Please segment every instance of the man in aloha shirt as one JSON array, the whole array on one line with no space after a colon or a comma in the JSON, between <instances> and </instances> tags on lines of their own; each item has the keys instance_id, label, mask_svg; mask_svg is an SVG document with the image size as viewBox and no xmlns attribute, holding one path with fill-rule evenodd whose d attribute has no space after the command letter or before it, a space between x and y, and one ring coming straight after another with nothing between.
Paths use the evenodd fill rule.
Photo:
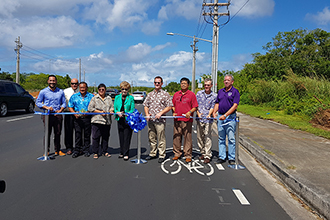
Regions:
<instances>
[{"instance_id":1,"label":"man in aloha shirt","mask_svg":"<svg viewBox=\"0 0 330 220\"><path fill-rule=\"evenodd\" d=\"M163 80L161 76L156 76L154 80L155 89L147 95L146 99L143 103L146 116L152 118L147 118L148 122L148 133L150 145L150 151L149 156L145 159L150 160L156 158L157 152L158 148L159 157L158 162L161 163L165 160L166 141L165 130L165 119L160 117L167 113L167 112L171 110L173 104L172 103L171 97L166 91L162 90ZM157 138L158 140L158 147L157 144Z\"/></svg>"},{"instance_id":2,"label":"man in aloha shirt","mask_svg":"<svg viewBox=\"0 0 330 220\"><path fill-rule=\"evenodd\" d=\"M200 151L201 155L199 158L200 160L204 160L204 163L209 163L212 157L212 150L211 152L212 145L212 141L211 137L213 121L214 120L206 119L212 117L214 107L217 96L217 94L211 91L212 85L212 79L204 79L204 90L199 91L196 96L198 104L197 115L200 119L197 119L197 141Z\"/></svg>"},{"instance_id":3,"label":"man in aloha shirt","mask_svg":"<svg viewBox=\"0 0 330 220\"><path fill-rule=\"evenodd\" d=\"M75 146L74 151L71 158L75 158L83 153L86 158L90 156L89 148L90 149L91 124L91 116L82 113L87 112L89 103L94 96L90 93L87 92L88 86L86 82L81 82L79 85L79 92L72 95L69 101L68 105L70 112L75 112L80 114L75 114L74 122L75 130ZM82 137L84 137L84 142L82 141ZM81 134L84 133L84 135Z\"/></svg>"}]
</instances>

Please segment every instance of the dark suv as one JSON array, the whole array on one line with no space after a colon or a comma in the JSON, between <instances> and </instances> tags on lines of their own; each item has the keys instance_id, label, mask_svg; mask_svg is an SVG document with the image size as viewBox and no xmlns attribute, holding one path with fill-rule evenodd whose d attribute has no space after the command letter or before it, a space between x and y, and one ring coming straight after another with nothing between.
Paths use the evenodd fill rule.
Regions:
<instances>
[{"instance_id":1,"label":"dark suv","mask_svg":"<svg viewBox=\"0 0 330 220\"><path fill-rule=\"evenodd\" d=\"M34 103L34 98L25 90L18 84L10 81L4 80L0 80L0 116L4 116L7 114L8 110L25 109L27 111L26 112L30 113L34 112L35 102Z\"/></svg>"},{"instance_id":2,"label":"dark suv","mask_svg":"<svg viewBox=\"0 0 330 220\"><path fill-rule=\"evenodd\" d=\"M116 96L121 93L116 89L107 89L106 91L106 95L109 95L112 99L113 101L115 97Z\"/></svg>"}]
</instances>

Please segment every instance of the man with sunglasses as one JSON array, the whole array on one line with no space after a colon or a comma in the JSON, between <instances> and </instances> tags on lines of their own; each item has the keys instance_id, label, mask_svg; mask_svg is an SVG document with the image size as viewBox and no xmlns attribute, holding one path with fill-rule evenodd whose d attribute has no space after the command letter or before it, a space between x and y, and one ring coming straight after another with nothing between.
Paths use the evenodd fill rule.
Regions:
<instances>
[{"instance_id":1,"label":"man with sunglasses","mask_svg":"<svg viewBox=\"0 0 330 220\"><path fill-rule=\"evenodd\" d=\"M72 115L64 115L64 135L66 150L66 154L71 156L73 148L73 144L74 124L74 116ZM74 78L72 79L71 80L71 87L64 89L64 94L66 99L66 103L68 107L68 103L72 95L78 92L79 92L78 85L78 79ZM66 112L70 112L68 108L65 109Z\"/></svg>"},{"instance_id":2,"label":"man with sunglasses","mask_svg":"<svg viewBox=\"0 0 330 220\"><path fill-rule=\"evenodd\" d=\"M159 75L154 78L154 83L155 89L148 94L144 102L143 102L145 114L146 114L148 123L148 132L150 147L150 151L149 155L146 159L148 160L155 159L157 154L157 150L158 148L159 157L158 162L161 163L165 160L166 152L165 154L166 146L165 126L166 120L161 117L171 110L172 106L171 97L168 93L162 90L163 80ZM158 147L157 144L157 139L158 141Z\"/></svg>"},{"instance_id":3,"label":"man with sunglasses","mask_svg":"<svg viewBox=\"0 0 330 220\"><path fill-rule=\"evenodd\" d=\"M197 143L199 147L201 155L199 159L204 161L205 164L210 162L212 155L212 150L211 152L212 145L212 141L211 136L213 120L207 119L212 116L213 111L215 103L217 96L211 89L212 85L212 79L208 78L204 80L204 90L199 91L196 96L198 104L197 115L200 119L197 119Z\"/></svg>"},{"instance_id":4,"label":"man with sunglasses","mask_svg":"<svg viewBox=\"0 0 330 220\"><path fill-rule=\"evenodd\" d=\"M181 90L175 93L172 100L173 104L172 110L173 112L173 116L186 116L183 118L176 118L174 121L173 144L173 149L174 155L173 160L177 160L181 157L182 153L181 149L182 135L184 138L184 147L183 149L186 163L190 163L192 160L192 127L193 119L189 116L193 116L193 112L197 111L198 103L195 94L188 89L190 82L188 78L183 77L180 81Z\"/></svg>"}]
</instances>

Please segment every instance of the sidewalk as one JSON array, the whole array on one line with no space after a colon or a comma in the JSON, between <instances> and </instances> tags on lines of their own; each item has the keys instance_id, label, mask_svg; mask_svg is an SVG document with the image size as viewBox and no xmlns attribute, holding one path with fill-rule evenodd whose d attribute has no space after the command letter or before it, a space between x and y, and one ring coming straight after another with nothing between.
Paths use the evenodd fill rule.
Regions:
<instances>
[{"instance_id":1,"label":"sidewalk","mask_svg":"<svg viewBox=\"0 0 330 220\"><path fill-rule=\"evenodd\" d=\"M239 122L239 129L240 145L246 149L259 161L277 176L292 190L319 213L330 220L330 141L326 139L302 131L291 129L286 126L269 120L265 120L251 117L238 112Z\"/></svg>"}]
</instances>

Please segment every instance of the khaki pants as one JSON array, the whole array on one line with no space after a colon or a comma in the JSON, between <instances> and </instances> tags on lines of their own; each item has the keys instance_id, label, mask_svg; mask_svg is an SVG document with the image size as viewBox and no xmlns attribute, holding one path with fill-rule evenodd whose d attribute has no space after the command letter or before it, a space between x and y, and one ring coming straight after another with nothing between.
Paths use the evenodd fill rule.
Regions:
<instances>
[{"instance_id":1,"label":"khaki pants","mask_svg":"<svg viewBox=\"0 0 330 220\"><path fill-rule=\"evenodd\" d=\"M197 141L201 154L204 155L205 158L211 159L212 155L212 150L211 152L212 145L212 141L211 137L212 127L213 123L205 123L197 121Z\"/></svg>"},{"instance_id":2,"label":"khaki pants","mask_svg":"<svg viewBox=\"0 0 330 220\"><path fill-rule=\"evenodd\" d=\"M182 139L182 135L184 138L184 143L183 147L184 155L187 159L192 157L192 122L176 121L174 121L173 143L173 148L174 156L179 157L182 155L181 147Z\"/></svg>"},{"instance_id":3,"label":"khaki pants","mask_svg":"<svg viewBox=\"0 0 330 220\"><path fill-rule=\"evenodd\" d=\"M165 152L166 148L166 143L165 128L165 124L166 123L149 121L148 124L148 132L150 147L150 151L149 156L154 157L157 155L157 150L158 148L159 158L165 158L166 154ZM158 147L157 144L157 139L158 141Z\"/></svg>"}]
</instances>

